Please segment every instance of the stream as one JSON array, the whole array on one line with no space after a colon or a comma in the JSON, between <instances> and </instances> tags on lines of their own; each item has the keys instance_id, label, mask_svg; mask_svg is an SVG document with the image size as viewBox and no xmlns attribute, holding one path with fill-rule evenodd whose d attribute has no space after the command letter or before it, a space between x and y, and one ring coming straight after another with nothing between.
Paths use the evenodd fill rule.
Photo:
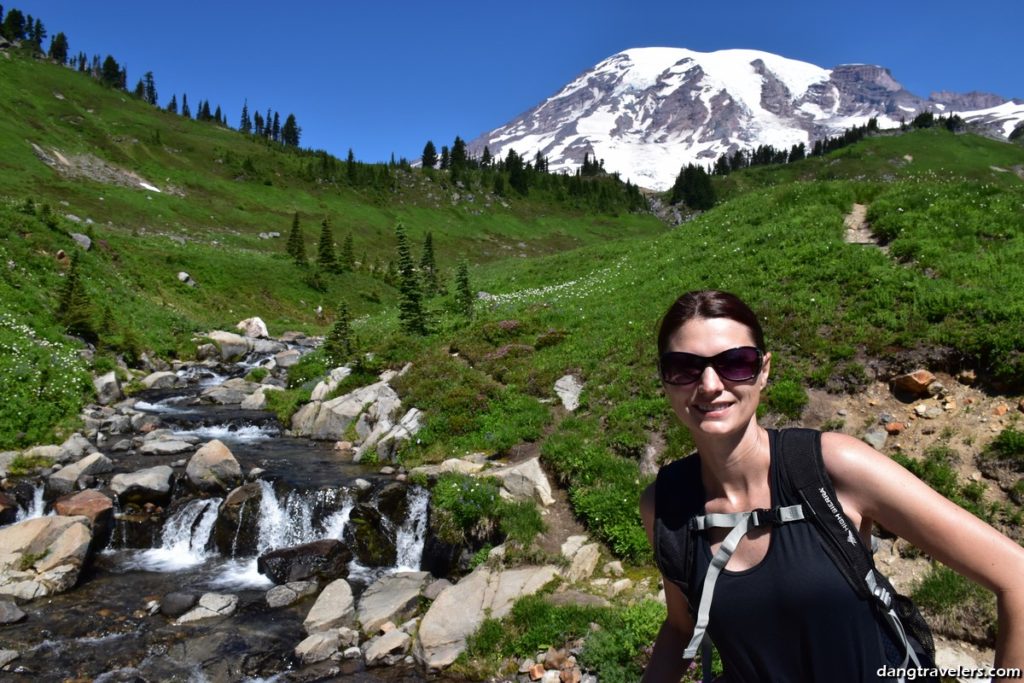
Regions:
<instances>
[{"instance_id":1,"label":"stream","mask_svg":"<svg viewBox=\"0 0 1024 683\"><path fill-rule=\"evenodd\" d=\"M165 508L147 515L115 509L115 523L109 539L71 591L20 605L28 617L20 623L0 627L0 649L15 649L22 654L3 680L40 682L76 680L113 681L307 681L318 680L375 681L427 681L411 662L366 670L361 659L320 662L300 669L292 651L306 635L301 624L316 598L307 598L287 607L270 609L264 595L274 584L257 570L257 559L262 553L322 539L337 539L356 547L384 548L374 556L358 550L348 566L348 580L357 598L376 579L397 571L420 570L428 531L429 491L380 472L379 466L360 465L328 443L286 436L272 413L196 403L199 393L233 376L241 376L262 359L251 357L239 365L212 368L189 364L176 371L188 383L184 388L148 390L136 395L133 409L159 419L159 427L202 443L217 438L229 448L247 477L245 500L231 509L223 496L201 495L177 483ZM231 593L240 599L233 616L178 625L159 612L160 601L170 593ZM99 448L114 461L115 473L171 464L180 482L189 455L139 455L134 448L116 453ZM19 521L52 513L41 481L28 494L21 483ZM372 543L356 541L369 532Z\"/></svg>"}]
</instances>

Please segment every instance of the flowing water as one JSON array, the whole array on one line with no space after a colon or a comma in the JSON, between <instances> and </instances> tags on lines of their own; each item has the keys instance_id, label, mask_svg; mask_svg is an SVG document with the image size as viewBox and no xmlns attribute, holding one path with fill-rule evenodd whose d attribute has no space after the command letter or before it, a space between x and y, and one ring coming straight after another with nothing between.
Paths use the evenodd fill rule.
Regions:
<instances>
[{"instance_id":1,"label":"flowing water","mask_svg":"<svg viewBox=\"0 0 1024 683\"><path fill-rule=\"evenodd\" d=\"M73 591L21 605L29 617L24 622L3 627L3 647L20 651L15 671L1 674L15 681L62 681L72 679L104 681L297 681L292 650L306 636L301 625L313 599L273 611L266 605L265 592L273 583L257 571L257 557L266 552L322 539L352 540L351 518L359 506L375 509L380 493L396 482L324 445L285 436L271 414L225 406L195 405L195 396L205 387L221 382L227 374L195 368L178 373L191 382L188 390L149 392L134 407L156 416L178 436L223 440L246 472L259 467L258 493L245 500L237 510L237 524L226 539L217 537L225 502L220 497L198 497L179 486L158 524L140 532L135 517L115 506L117 521L107 547L98 552ZM357 596L375 579L393 571L419 570L427 534L429 491L410 485L396 511L378 510L382 533L393 540L395 562L368 566L352 559L347 576ZM161 598L172 592L237 594L240 603L234 616L180 626L157 612ZM426 681L413 667L403 666L366 670L359 661L315 664L312 670L338 667L337 676L315 680L378 681ZM114 455L117 471L130 471L176 461L183 457L141 456L131 453ZM18 512L18 521L45 515L44 486L38 485L28 506Z\"/></svg>"}]
</instances>

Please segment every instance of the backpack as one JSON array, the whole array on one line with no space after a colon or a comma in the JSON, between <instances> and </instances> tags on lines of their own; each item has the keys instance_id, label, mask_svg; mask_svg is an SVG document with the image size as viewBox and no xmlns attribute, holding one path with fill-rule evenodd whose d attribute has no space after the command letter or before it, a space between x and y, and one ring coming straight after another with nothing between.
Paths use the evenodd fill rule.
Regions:
<instances>
[{"instance_id":1,"label":"backpack","mask_svg":"<svg viewBox=\"0 0 1024 683\"><path fill-rule=\"evenodd\" d=\"M903 651L903 667L934 668L934 645L929 627L912 601L896 592L886 577L875 569L872 553L844 513L824 465L820 447L820 431L808 429L784 429L777 433L775 465L779 468L783 485L802 504L737 513L705 515L699 456L691 456L665 466L659 471L655 486L655 514L654 547L656 562L663 575L679 587L686 598L695 623L693 637L683 656L692 660L705 638L715 581L746 531L752 527L809 521L814 525L822 548L838 569L857 596L872 603L880 621L886 625L893 640ZM696 533L711 527L732 528L712 559L703 586L694 586ZM710 672L705 668L705 681Z\"/></svg>"}]
</instances>

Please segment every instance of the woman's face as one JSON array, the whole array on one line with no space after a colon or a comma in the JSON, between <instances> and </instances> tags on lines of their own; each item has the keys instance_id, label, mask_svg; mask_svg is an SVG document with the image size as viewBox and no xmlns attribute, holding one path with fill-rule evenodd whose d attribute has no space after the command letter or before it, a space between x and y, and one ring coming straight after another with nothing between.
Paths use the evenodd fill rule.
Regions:
<instances>
[{"instance_id":1,"label":"woman's face","mask_svg":"<svg viewBox=\"0 0 1024 683\"><path fill-rule=\"evenodd\" d=\"M747 428L755 417L761 391L767 382L770 366L770 354L765 354L760 372L751 380L736 382L722 379L711 365L705 368L699 379L691 384L681 385L664 384L666 394L679 420L695 434L729 434ZM749 327L728 318L695 318L688 321L673 334L669 341L668 351L684 352L709 357L737 347L756 346Z\"/></svg>"}]
</instances>

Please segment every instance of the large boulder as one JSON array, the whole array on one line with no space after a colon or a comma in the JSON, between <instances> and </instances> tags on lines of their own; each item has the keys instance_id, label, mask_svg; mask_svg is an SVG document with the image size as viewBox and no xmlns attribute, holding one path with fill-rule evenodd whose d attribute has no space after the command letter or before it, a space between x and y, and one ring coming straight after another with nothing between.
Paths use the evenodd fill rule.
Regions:
<instances>
[{"instance_id":1,"label":"large boulder","mask_svg":"<svg viewBox=\"0 0 1024 683\"><path fill-rule=\"evenodd\" d=\"M13 523L16 519L20 508L16 499L0 490L0 526Z\"/></svg>"},{"instance_id":2,"label":"large boulder","mask_svg":"<svg viewBox=\"0 0 1024 683\"><path fill-rule=\"evenodd\" d=\"M301 358L302 354L299 350L293 349L289 349L281 351L274 355L274 360L277 367L284 368L288 368L297 364Z\"/></svg>"},{"instance_id":3,"label":"large boulder","mask_svg":"<svg viewBox=\"0 0 1024 683\"><path fill-rule=\"evenodd\" d=\"M219 349L221 360L226 361L238 360L247 355L252 348L252 342L245 337L232 333L224 331L212 331L206 335Z\"/></svg>"},{"instance_id":4,"label":"large boulder","mask_svg":"<svg viewBox=\"0 0 1024 683\"><path fill-rule=\"evenodd\" d=\"M430 572L419 572L401 572L383 577L367 588L360 598L357 610L358 620L364 633L368 635L375 634L385 622L401 623L413 615Z\"/></svg>"},{"instance_id":5,"label":"large boulder","mask_svg":"<svg viewBox=\"0 0 1024 683\"><path fill-rule=\"evenodd\" d=\"M193 486L202 491L207 492L221 493L229 491L242 481L242 473L240 465L226 445L222 442L215 439L200 447L190 459L186 467L186 475Z\"/></svg>"},{"instance_id":6,"label":"large boulder","mask_svg":"<svg viewBox=\"0 0 1024 683\"><path fill-rule=\"evenodd\" d=\"M262 319L258 317L252 317L241 321L236 325L236 329L240 331L243 336L250 338L264 338L270 336L266 325Z\"/></svg>"},{"instance_id":7,"label":"large boulder","mask_svg":"<svg viewBox=\"0 0 1024 683\"><path fill-rule=\"evenodd\" d=\"M308 436L314 439L336 441L342 439L350 425L363 413L372 414L372 420L374 424L382 418L392 419L400 406L398 396L390 386L382 381L357 389L343 396L324 402L307 404L294 415L292 421L292 430L299 436Z\"/></svg>"},{"instance_id":8,"label":"large boulder","mask_svg":"<svg viewBox=\"0 0 1024 683\"><path fill-rule=\"evenodd\" d=\"M339 649L340 643L340 636L337 628L324 631L313 633L298 644L294 651L295 656L302 664L306 665L326 660L336 653Z\"/></svg>"},{"instance_id":9,"label":"large boulder","mask_svg":"<svg viewBox=\"0 0 1024 683\"><path fill-rule=\"evenodd\" d=\"M516 499L535 499L545 506L550 505L554 503L551 486L540 464L538 456L514 465L486 471L486 476L499 479L506 490Z\"/></svg>"},{"instance_id":10,"label":"large boulder","mask_svg":"<svg viewBox=\"0 0 1024 683\"><path fill-rule=\"evenodd\" d=\"M96 450L88 440L81 434L76 432L69 436L60 446L55 461L65 463L81 459L86 455Z\"/></svg>"},{"instance_id":11,"label":"large boulder","mask_svg":"<svg viewBox=\"0 0 1024 683\"><path fill-rule=\"evenodd\" d=\"M351 369L345 365L331 370L327 377L318 383L311 394L311 400L320 401L326 399L329 394L334 391L341 382L351 374Z\"/></svg>"},{"instance_id":12,"label":"large boulder","mask_svg":"<svg viewBox=\"0 0 1024 683\"><path fill-rule=\"evenodd\" d=\"M157 371L151 373L141 380L142 385L148 389L166 389L178 386L181 381L176 373L167 371Z\"/></svg>"},{"instance_id":13,"label":"large boulder","mask_svg":"<svg viewBox=\"0 0 1024 683\"><path fill-rule=\"evenodd\" d=\"M87 518L81 517L49 516L26 520L0 530L0 595L6 595L19 600L30 600L66 591L74 586L87 559L92 536Z\"/></svg>"},{"instance_id":14,"label":"large boulder","mask_svg":"<svg viewBox=\"0 0 1024 683\"><path fill-rule=\"evenodd\" d=\"M218 551L225 556L245 556L254 554L258 549L260 508L263 491L260 482L249 482L231 491L224 499L214 527L214 537Z\"/></svg>"},{"instance_id":15,"label":"large boulder","mask_svg":"<svg viewBox=\"0 0 1024 683\"><path fill-rule=\"evenodd\" d=\"M64 516L81 516L89 519L95 534L98 529L110 526L113 519L113 501L106 495L95 489L89 489L80 492L67 495L54 502L54 509L56 514Z\"/></svg>"},{"instance_id":16,"label":"large boulder","mask_svg":"<svg viewBox=\"0 0 1024 683\"><path fill-rule=\"evenodd\" d=\"M50 488L60 494L68 493L74 490L79 479L84 476L90 476L112 472L113 464L111 460L101 453L93 453L75 463L64 467L50 475L48 481Z\"/></svg>"},{"instance_id":17,"label":"large boulder","mask_svg":"<svg viewBox=\"0 0 1024 683\"><path fill-rule=\"evenodd\" d=\"M347 576L348 566L352 559L352 551L340 541L335 539L324 539L300 545L271 551L260 556L257 562L257 570L278 584L315 579L326 582Z\"/></svg>"},{"instance_id":18,"label":"large boulder","mask_svg":"<svg viewBox=\"0 0 1024 683\"><path fill-rule=\"evenodd\" d=\"M525 567L496 572L482 566L442 592L435 600L420 623L417 657L428 669L438 669L448 666L465 650L467 637L477 630L486 617L500 619L507 615L517 598L535 593L560 574L557 567L548 565L539 567Z\"/></svg>"},{"instance_id":19,"label":"large boulder","mask_svg":"<svg viewBox=\"0 0 1024 683\"><path fill-rule=\"evenodd\" d=\"M364 655L367 666L375 666L391 664L404 656L409 649L412 638L402 630L395 629L383 634L379 637L367 643Z\"/></svg>"},{"instance_id":20,"label":"large boulder","mask_svg":"<svg viewBox=\"0 0 1024 683\"><path fill-rule=\"evenodd\" d=\"M108 405L117 401L124 397L118 380L114 371L111 371L94 379L93 383L97 396L97 401L103 405Z\"/></svg>"},{"instance_id":21,"label":"large boulder","mask_svg":"<svg viewBox=\"0 0 1024 683\"><path fill-rule=\"evenodd\" d=\"M393 425L374 443L369 438L357 451L357 460L361 458L371 445L376 450L379 461L383 462L395 459L397 451L401 444L411 439L422 428L422 411L414 407L405 414L398 423Z\"/></svg>"},{"instance_id":22,"label":"large boulder","mask_svg":"<svg viewBox=\"0 0 1024 683\"><path fill-rule=\"evenodd\" d=\"M240 407L243 410L265 410L267 405L266 393L273 391L282 391L283 388L271 385L262 385L259 389L247 397L241 402Z\"/></svg>"},{"instance_id":23,"label":"large boulder","mask_svg":"<svg viewBox=\"0 0 1024 683\"><path fill-rule=\"evenodd\" d=\"M241 404L249 396L261 388L259 384L240 378L234 378L204 390L200 397L201 402L225 405Z\"/></svg>"},{"instance_id":24,"label":"large boulder","mask_svg":"<svg viewBox=\"0 0 1024 683\"><path fill-rule=\"evenodd\" d=\"M308 635L353 624L355 615L353 594L349 583L344 579L337 579L324 588L302 624Z\"/></svg>"},{"instance_id":25,"label":"large boulder","mask_svg":"<svg viewBox=\"0 0 1024 683\"><path fill-rule=\"evenodd\" d=\"M119 501L123 504L133 503L139 505L149 502L159 505L164 505L170 500L171 486L173 479L173 471L171 467L164 465L144 469L131 473L116 474L111 480L110 487L118 497Z\"/></svg>"}]
</instances>

